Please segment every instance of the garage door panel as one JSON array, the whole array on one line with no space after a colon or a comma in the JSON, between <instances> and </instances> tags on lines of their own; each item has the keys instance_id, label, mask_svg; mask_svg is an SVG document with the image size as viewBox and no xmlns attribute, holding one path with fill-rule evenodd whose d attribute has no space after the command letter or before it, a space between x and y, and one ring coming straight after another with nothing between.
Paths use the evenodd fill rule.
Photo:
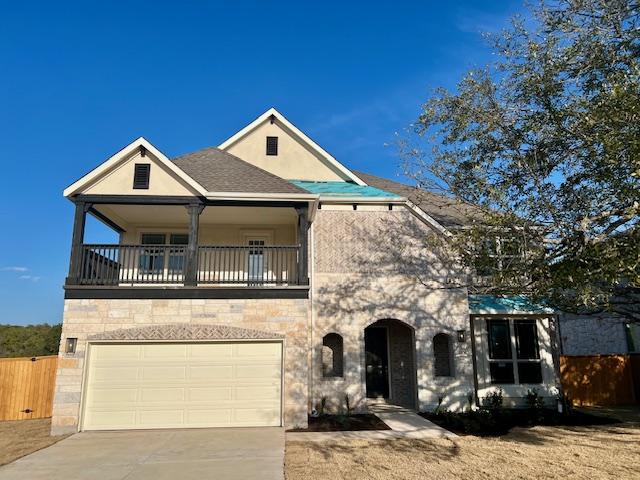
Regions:
<instances>
[{"instance_id":1,"label":"garage door panel","mask_svg":"<svg viewBox=\"0 0 640 480\"><path fill-rule=\"evenodd\" d=\"M88 397L87 401L93 405L127 403L135 402L137 398L138 392L138 388L94 388Z\"/></svg>"},{"instance_id":2,"label":"garage door panel","mask_svg":"<svg viewBox=\"0 0 640 480\"><path fill-rule=\"evenodd\" d=\"M167 426L171 427L185 424L184 423L184 411L181 409L175 409L171 410L169 409L155 410L146 409L139 411L139 426L143 428L146 427L162 427Z\"/></svg>"},{"instance_id":3,"label":"garage door panel","mask_svg":"<svg viewBox=\"0 0 640 480\"><path fill-rule=\"evenodd\" d=\"M117 378L122 381L133 380L137 380L138 376L138 368L134 366L126 367L110 367L96 367L93 371L93 380L98 383L105 381L110 383L113 378Z\"/></svg>"},{"instance_id":4,"label":"garage door panel","mask_svg":"<svg viewBox=\"0 0 640 480\"><path fill-rule=\"evenodd\" d=\"M228 342L203 344L147 344L91 345L83 414L83 430L108 429L165 428L238 426L279 426L281 419L281 343Z\"/></svg>"},{"instance_id":5,"label":"garage door panel","mask_svg":"<svg viewBox=\"0 0 640 480\"><path fill-rule=\"evenodd\" d=\"M170 380L182 380L186 378L186 367L160 366L156 367L146 366L142 368L140 379L144 380L156 380L161 379L165 381Z\"/></svg>"},{"instance_id":6,"label":"garage door panel","mask_svg":"<svg viewBox=\"0 0 640 480\"><path fill-rule=\"evenodd\" d=\"M93 355L95 359L113 359L117 361L124 359L137 359L140 357L141 349L140 345L114 344L116 345L101 345L99 349Z\"/></svg>"},{"instance_id":7,"label":"garage door panel","mask_svg":"<svg viewBox=\"0 0 640 480\"><path fill-rule=\"evenodd\" d=\"M229 359L233 357L234 344L194 344L189 346L190 350L190 358L208 360L225 359Z\"/></svg>"},{"instance_id":8,"label":"garage door panel","mask_svg":"<svg viewBox=\"0 0 640 480\"><path fill-rule=\"evenodd\" d=\"M136 410L110 410L106 411L96 410L97 411L92 411L87 421L97 429L103 429L122 428L127 425L135 424L136 416Z\"/></svg>"},{"instance_id":9,"label":"garage door panel","mask_svg":"<svg viewBox=\"0 0 640 480\"><path fill-rule=\"evenodd\" d=\"M249 401L258 398L262 400L280 400L280 390L279 385L270 385L268 386L258 386L236 387L235 391L237 400L247 400Z\"/></svg>"},{"instance_id":10,"label":"garage door panel","mask_svg":"<svg viewBox=\"0 0 640 480\"><path fill-rule=\"evenodd\" d=\"M186 424L190 426L221 426L230 425L232 422L232 416L233 408L221 408L219 409L206 409L198 410L192 409L188 411Z\"/></svg>"},{"instance_id":11,"label":"garage door panel","mask_svg":"<svg viewBox=\"0 0 640 480\"><path fill-rule=\"evenodd\" d=\"M246 343L237 345L237 353L238 357L254 357L259 356L275 358L279 358L280 354L280 345L276 343Z\"/></svg>"},{"instance_id":12,"label":"garage door panel","mask_svg":"<svg viewBox=\"0 0 640 480\"><path fill-rule=\"evenodd\" d=\"M206 401L214 401L233 400L233 387L200 387L198 388L189 388L188 393L188 400L197 402Z\"/></svg>"},{"instance_id":13,"label":"garage door panel","mask_svg":"<svg viewBox=\"0 0 640 480\"><path fill-rule=\"evenodd\" d=\"M183 344L164 344L160 345L156 344L154 345L144 345L142 348L142 358L147 359L153 359L160 358L164 360L181 359L187 359L187 345Z\"/></svg>"},{"instance_id":14,"label":"garage door panel","mask_svg":"<svg viewBox=\"0 0 640 480\"><path fill-rule=\"evenodd\" d=\"M233 365L214 365L210 366L193 366L189 367L189 379L229 379L233 378Z\"/></svg>"},{"instance_id":15,"label":"garage door panel","mask_svg":"<svg viewBox=\"0 0 640 480\"><path fill-rule=\"evenodd\" d=\"M237 378L242 379L276 379L280 377L280 372L281 368L280 365L238 365L236 373Z\"/></svg>"},{"instance_id":16,"label":"garage door panel","mask_svg":"<svg viewBox=\"0 0 640 480\"><path fill-rule=\"evenodd\" d=\"M142 388L140 391L140 400L143 402L166 402L181 401L185 400L185 388Z\"/></svg>"},{"instance_id":17,"label":"garage door panel","mask_svg":"<svg viewBox=\"0 0 640 480\"><path fill-rule=\"evenodd\" d=\"M240 408L234 410L234 421L240 424L251 425L259 425L270 424L278 420L276 417L277 416L273 408Z\"/></svg>"}]
</instances>

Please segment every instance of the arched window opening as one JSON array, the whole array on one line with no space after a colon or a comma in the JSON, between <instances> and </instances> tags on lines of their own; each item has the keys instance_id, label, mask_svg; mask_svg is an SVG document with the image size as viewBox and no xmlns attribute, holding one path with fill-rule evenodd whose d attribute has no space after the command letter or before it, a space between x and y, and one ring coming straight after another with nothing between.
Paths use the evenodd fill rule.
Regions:
<instances>
[{"instance_id":1,"label":"arched window opening","mask_svg":"<svg viewBox=\"0 0 640 480\"><path fill-rule=\"evenodd\" d=\"M329 333L323 337L322 359L323 375L325 377L343 377L343 339L338 333Z\"/></svg>"},{"instance_id":2,"label":"arched window opening","mask_svg":"<svg viewBox=\"0 0 640 480\"><path fill-rule=\"evenodd\" d=\"M433 337L433 345L435 361L435 377L451 377L453 369L452 366L451 341L451 337L443 332L438 334Z\"/></svg>"}]
</instances>

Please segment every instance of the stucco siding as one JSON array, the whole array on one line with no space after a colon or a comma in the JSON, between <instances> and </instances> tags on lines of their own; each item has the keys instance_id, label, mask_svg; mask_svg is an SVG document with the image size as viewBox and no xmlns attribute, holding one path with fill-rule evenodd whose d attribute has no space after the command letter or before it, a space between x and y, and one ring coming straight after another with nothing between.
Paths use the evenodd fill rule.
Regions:
<instances>
[{"instance_id":1,"label":"stucco siding","mask_svg":"<svg viewBox=\"0 0 640 480\"><path fill-rule=\"evenodd\" d=\"M250 163L285 179L327 181L345 180L344 174L340 174L336 168L331 166L284 127L277 119L274 123L266 121L245 136L226 148L228 152ZM273 136L278 137L278 155L266 155L266 136Z\"/></svg>"},{"instance_id":2,"label":"stucco siding","mask_svg":"<svg viewBox=\"0 0 640 480\"><path fill-rule=\"evenodd\" d=\"M196 194L193 188L164 166L148 151L144 157L137 151L129 158L85 188L81 193L86 194L125 195L170 195L187 196ZM135 164L150 164L149 189L134 189L133 184Z\"/></svg>"}]
</instances>

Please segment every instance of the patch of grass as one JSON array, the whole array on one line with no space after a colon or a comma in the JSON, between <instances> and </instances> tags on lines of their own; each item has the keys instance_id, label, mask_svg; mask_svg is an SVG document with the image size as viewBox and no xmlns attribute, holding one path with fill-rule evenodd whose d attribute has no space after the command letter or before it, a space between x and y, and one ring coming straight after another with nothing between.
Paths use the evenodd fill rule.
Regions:
<instances>
[{"instance_id":1,"label":"patch of grass","mask_svg":"<svg viewBox=\"0 0 640 480\"><path fill-rule=\"evenodd\" d=\"M535 408L525 409L484 408L479 410L463 412L440 411L420 413L420 415L442 427L459 434L466 434L480 436L499 436L507 434L514 427L532 427L537 425L550 426L581 426L604 425L619 423L616 419L593 415L582 412L574 411L561 414L555 410Z\"/></svg>"},{"instance_id":2,"label":"patch of grass","mask_svg":"<svg viewBox=\"0 0 640 480\"><path fill-rule=\"evenodd\" d=\"M286 440L285 479L290 480L453 480L468 479L491 480L586 479L640 479L640 426L622 423L608 426L572 427L558 427L538 426L530 428L515 428L505 436L498 438L467 435L459 438L371 440L338 440L327 442Z\"/></svg>"},{"instance_id":3,"label":"patch of grass","mask_svg":"<svg viewBox=\"0 0 640 480\"><path fill-rule=\"evenodd\" d=\"M50 432L51 424L50 419L36 419L32 420L6 421L0 422L0 465L4 465L24 456L51 445L67 437L69 435L57 436L50 436Z\"/></svg>"}]
</instances>

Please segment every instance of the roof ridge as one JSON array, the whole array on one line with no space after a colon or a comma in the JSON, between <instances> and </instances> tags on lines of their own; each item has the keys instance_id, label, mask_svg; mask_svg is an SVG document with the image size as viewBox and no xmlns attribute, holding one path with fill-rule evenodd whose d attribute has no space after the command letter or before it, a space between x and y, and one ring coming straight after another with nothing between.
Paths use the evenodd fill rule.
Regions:
<instances>
[{"instance_id":1,"label":"roof ridge","mask_svg":"<svg viewBox=\"0 0 640 480\"><path fill-rule=\"evenodd\" d=\"M373 174L357 170L353 170L356 174L374 178L394 183L406 188L409 188L441 198L445 200L450 200L454 202L461 203L465 203L450 197L422 188L417 185L413 185L388 178Z\"/></svg>"}]
</instances>

